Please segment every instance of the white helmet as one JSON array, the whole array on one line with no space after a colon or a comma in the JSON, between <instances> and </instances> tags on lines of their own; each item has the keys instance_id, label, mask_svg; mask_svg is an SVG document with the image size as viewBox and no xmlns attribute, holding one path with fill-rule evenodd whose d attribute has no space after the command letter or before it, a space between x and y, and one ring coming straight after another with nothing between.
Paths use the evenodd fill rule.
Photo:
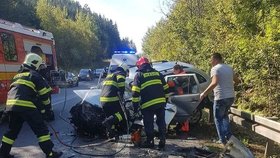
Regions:
<instances>
[{"instance_id":1,"label":"white helmet","mask_svg":"<svg viewBox=\"0 0 280 158\"><path fill-rule=\"evenodd\" d=\"M125 63L121 63L118 67L122 68L125 72L127 72L129 68L127 64Z\"/></svg>"},{"instance_id":2,"label":"white helmet","mask_svg":"<svg viewBox=\"0 0 280 158\"><path fill-rule=\"evenodd\" d=\"M28 53L26 56L24 61L23 64L30 66L30 67L36 69L34 70L38 70L38 69L42 63L42 58L38 55L34 53Z\"/></svg>"}]
</instances>

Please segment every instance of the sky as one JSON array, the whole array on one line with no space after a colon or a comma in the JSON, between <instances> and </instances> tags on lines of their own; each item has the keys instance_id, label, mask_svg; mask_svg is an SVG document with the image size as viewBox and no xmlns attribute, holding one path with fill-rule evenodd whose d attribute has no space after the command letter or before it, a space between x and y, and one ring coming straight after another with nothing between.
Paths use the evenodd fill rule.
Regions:
<instances>
[{"instance_id":1,"label":"sky","mask_svg":"<svg viewBox=\"0 0 280 158\"><path fill-rule=\"evenodd\" d=\"M91 10L113 20L113 21L117 23L118 28L121 38L127 37L132 40L136 45L138 53L142 53L142 39L150 26L151 27L164 16L160 11L161 5L163 0L75 0L79 2L83 6L87 3Z\"/></svg>"}]
</instances>

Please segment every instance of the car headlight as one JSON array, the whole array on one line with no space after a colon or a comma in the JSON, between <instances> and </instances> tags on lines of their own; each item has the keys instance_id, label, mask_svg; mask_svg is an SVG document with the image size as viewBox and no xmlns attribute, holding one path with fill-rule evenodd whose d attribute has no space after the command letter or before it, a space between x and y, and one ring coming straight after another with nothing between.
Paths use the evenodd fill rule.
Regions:
<instances>
[{"instance_id":1,"label":"car headlight","mask_svg":"<svg viewBox=\"0 0 280 158\"><path fill-rule=\"evenodd\" d=\"M89 73L87 76L88 77L90 77Z\"/></svg>"}]
</instances>

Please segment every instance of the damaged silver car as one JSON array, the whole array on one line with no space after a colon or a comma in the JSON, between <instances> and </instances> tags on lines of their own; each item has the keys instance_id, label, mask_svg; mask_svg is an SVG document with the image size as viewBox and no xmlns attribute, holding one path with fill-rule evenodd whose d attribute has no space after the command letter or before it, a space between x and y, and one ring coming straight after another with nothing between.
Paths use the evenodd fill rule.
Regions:
<instances>
[{"instance_id":1,"label":"damaged silver car","mask_svg":"<svg viewBox=\"0 0 280 158\"><path fill-rule=\"evenodd\" d=\"M211 82L209 75L198 69L192 65L187 63L182 62L168 61L162 61L158 62L153 62L152 67L164 75L167 82L177 79L181 81L182 93L177 95L174 91L169 99L169 104L175 105L177 109L176 114L172 122L177 122L181 123L187 120L192 124L196 124L200 121L202 114L202 109L206 107L208 108L212 108L213 102L213 94L211 94L203 100L201 101L199 98L200 93L204 91ZM131 97L131 85L134 79L137 69L136 67L131 67L129 71L129 76L126 80L126 92L127 90L126 97L127 99ZM186 74L182 74L174 75L173 72L173 67L177 64L181 65ZM172 93L172 87L171 90Z\"/></svg>"}]
</instances>

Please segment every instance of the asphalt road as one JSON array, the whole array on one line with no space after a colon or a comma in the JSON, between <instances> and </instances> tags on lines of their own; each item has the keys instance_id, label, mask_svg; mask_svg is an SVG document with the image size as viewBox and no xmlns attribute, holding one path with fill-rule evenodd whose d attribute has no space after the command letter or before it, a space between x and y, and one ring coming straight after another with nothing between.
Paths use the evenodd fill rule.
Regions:
<instances>
[{"instance_id":1,"label":"asphalt road","mask_svg":"<svg viewBox=\"0 0 280 158\"><path fill-rule=\"evenodd\" d=\"M52 95L52 102L54 113L55 111L56 120L50 123L54 127L57 132L58 130L58 134L66 143L70 143L68 139L73 140L72 136L70 136L73 132L72 126L68 124L58 117L61 112L63 117L67 119L70 115L69 111L71 108L73 106L81 100L73 91L79 89L88 89L93 86L97 86L96 85L97 80L88 82L84 81L80 82L78 87L60 89L60 93ZM29 158L34 157L38 158L45 157L38 145L36 136L33 133L29 126L25 123L18 137L15 142L11 152L15 157L20 158ZM7 128L7 124L2 124L0 127L0 133L1 139L3 134ZM54 139L55 148L59 148L60 150L64 150L55 138L52 136L53 141ZM69 153L65 153L63 157L69 157ZM65 107L63 112L62 110L65 102ZM54 132L49 128L51 133Z\"/></svg>"},{"instance_id":2,"label":"asphalt road","mask_svg":"<svg viewBox=\"0 0 280 158\"><path fill-rule=\"evenodd\" d=\"M196 147L200 148L204 147L203 143L199 140L192 140L184 138L176 138L174 139L167 139L166 150L164 151L160 151L153 149L140 149L136 147L129 143L125 143L121 141L117 143L111 142L104 143L100 145L96 145L91 147L82 148L78 148L77 150L84 153L91 154L104 155L109 155L118 152L114 157L136 157L134 158L143 157L143 158L150 157L188 157L184 155L187 151L181 150L187 147ZM96 86L97 80L89 82L84 81L79 83L79 87L61 89L59 94L52 95L52 103L56 118L56 120L50 123L54 128L58 136L64 143L69 144L77 137L73 136L75 132L72 126L64 121L59 117L60 113L67 121L70 116L69 112L72 106L73 106L82 100L72 90L87 89ZM40 149L38 145L37 139L28 125L25 123L18 137L15 142L11 152L17 158L44 158L45 156L43 152ZM55 145L55 148L64 152L62 158L80 158L97 157L95 156L87 156L81 155L76 153L70 148L63 145L54 137L54 131L50 128L49 128L52 135L51 137ZM73 145L77 146L103 142L104 140L88 138L79 136ZM0 127L0 137L2 138L3 133L7 128L7 124L2 124ZM155 140L155 144L157 144L159 140ZM111 156L105 156L108 157L113 157Z\"/></svg>"}]
</instances>

